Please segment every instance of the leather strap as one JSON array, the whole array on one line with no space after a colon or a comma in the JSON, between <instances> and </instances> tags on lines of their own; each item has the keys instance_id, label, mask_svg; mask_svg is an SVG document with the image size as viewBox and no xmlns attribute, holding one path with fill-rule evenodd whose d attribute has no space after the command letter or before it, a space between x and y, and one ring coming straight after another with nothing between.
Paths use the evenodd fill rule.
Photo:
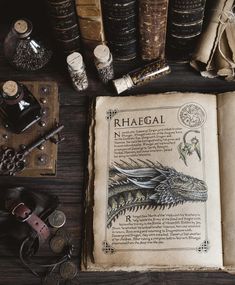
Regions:
<instances>
[{"instance_id":1,"label":"leather strap","mask_svg":"<svg viewBox=\"0 0 235 285\"><path fill-rule=\"evenodd\" d=\"M50 233L48 226L43 222L41 218L40 218L35 214L22 202L17 201L19 202L14 202L10 204L8 202L7 209L21 222L25 222L37 233L39 238L39 242L42 243L49 237Z\"/></svg>"}]
</instances>

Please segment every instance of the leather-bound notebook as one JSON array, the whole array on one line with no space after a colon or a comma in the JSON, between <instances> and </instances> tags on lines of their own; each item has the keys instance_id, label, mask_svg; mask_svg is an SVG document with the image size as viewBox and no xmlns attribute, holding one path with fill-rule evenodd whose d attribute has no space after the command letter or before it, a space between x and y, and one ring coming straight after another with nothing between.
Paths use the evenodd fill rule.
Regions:
<instances>
[{"instance_id":1,"label":"leather-bound notebook","mask_svg":"<svg viewBox=\"0 0 235 285\"><path fill-rule=\"evenodd\" d=\"M80 34L78 25L76 12L75 5L75 0L47 0L48 12L53 30L55 38L61 48L65 54L69 54L75 51L80 51Z\"/></svg>"},{"instance_id":2,"label":"leather-bound notebook","mask_svg":"<svg viewBox=\"0 0 235 285\"><path fill-rule=\"evenodd\" d=\"M100 0L76 0L76 10L78 18L79 28L80 26L81 39L84 46L90 48L94 48L98 45L104 43L105 39L103 25L101 6Z\"/></svg>"},{"instance_id":3,"label":"leather-bound notebook","mask_svg":"<svg viewBox=\"0 0 235 285\"><path fill-rule=\"evenodd\" d=\"M168 35L169 45L173 48L180 49L183 53L186 49L189 52L193 50L195 42L200 34L202 30L206 0L170 0L169 13L169 26Z\"/></svg>"},{"instance_id":4,"label":"leather-bound notebook","mask_svg":"<svg viewBox=\"0 0 235 285\"><path fill-rule=\"evenodd\" d=\"M133 59L137 56L138 36L138 19L137 15L138 9L138 0L112 0L114 1L106 0L102 0L102 10L104 23L104 27L106 39L114 58L118 60L128 60Z\"/></svg>"},{"instance_id":5,"label":"leather-bound notebook","mask_svg":"<svg viewBox=\"0 0 235 285\"><path fill-rule=\"evenodd\" d=\"M143 60L152 60L165 57L165 50L166 32L167 24L168 4L168 0L161 0L157 1L149 0L139 0L139 22L140 44L141 56Z\"/></svg>"}]
</instances>

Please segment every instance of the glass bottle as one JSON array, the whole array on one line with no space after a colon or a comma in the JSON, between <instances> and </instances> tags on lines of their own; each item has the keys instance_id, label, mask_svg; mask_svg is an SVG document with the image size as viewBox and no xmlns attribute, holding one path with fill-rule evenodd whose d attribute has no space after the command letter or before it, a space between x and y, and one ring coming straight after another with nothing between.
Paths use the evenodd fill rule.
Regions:
<instances>
[{"instance_id":1,"label":"glass bottle","mask_svg":"<svg viewBox=\"0 0 235 285\"><path fill-rule=\"evenodd\" d=\"M5 123L9 126L10 130L15 133L21 133L27 129L35 123L41 118L42 109L40 105L32 93L28 90L26 86L15 81L10 80L5 82L2 86L0 93L0 114Z\"/></svg>"},{"instance_id":2,"label":"glass bottle","mask_svg":"<svg viewBox=\"0 0 235 285\"><path fill-rule=\"evenodd\" d=\"M37 70L41 68L46 65L52 56L52 52L45 47L42 43L34 38L32 33L33 29L32 23L28 20L24 19L20 19L15 22L12 26L10 31L7 35L4 41L4 54L8 61L17 69L27 71L32 71Z\"/></svg>"},{"instance_id":3,"label":"glass bottle","mask_svg":"<svg viewBox=\"0 0 235 285\"><path fill-rule=\"evenodd\" d=\"M104 83L107 83L114 78L113 60L112 55L107 45L99 45L94 49L95 63L96 69L97 69L100 80Z\"/></svg>"},{"instance_id":4,"label":"glass bottle","mask_svg":"<svg viewBox=\"0 0 235 285\"><path fill-rule=\"evenodd\" d=\"M163 76L170 73L171 71L170 67L166 61L165 59L160 59L147 64L142 67L138 68L137 69L132 71L120 78L113 80L113 83L117 93L119 94L131 88L145 84L153 80Z\"/></svg>"},{"instance_id":5,"label":"glass bottle","mask_svg":"<svg viewBox=\"0 0 235 285\"><path fill-rule=\"evenodd\" d=\"M88 85L88 80L82 55L81 54L77 52L73 52L72 54L68 55L67 60L68 69L70 76L72 80L73 86L76 91L81 91L87 89Z\"/></svg>"}]
</instances>

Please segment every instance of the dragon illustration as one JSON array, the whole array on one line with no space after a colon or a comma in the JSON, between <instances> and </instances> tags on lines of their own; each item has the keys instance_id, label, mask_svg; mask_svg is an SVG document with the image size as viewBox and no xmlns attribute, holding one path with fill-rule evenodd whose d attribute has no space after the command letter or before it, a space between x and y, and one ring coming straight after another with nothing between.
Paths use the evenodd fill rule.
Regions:
<instances>
[{"instance_id":1,"label":"dragon illustration","mask_svg":"<svg viewBox=\"0 0 235 285\"><path fill-rule=\"evenodd\" d=\"M174 168L166 167L158 162L154 163L148 160L144 161L139 160L135 161L132 160L129 162L122 161L121 165L116 163L110 167L109 174L108 202L107 227L111 227L112 223L121 215L126 213L126 211L136 211L139 209L151 208L155 209L159 207L164 210L165 206L169 208L187 202L205 202L207 199L207 187L205 182L196 178L176 171Z\"/></svg>"},{"instance_id":2,"label":"dragon illustration","mask_svg":"<svg viewBox=\"0 0 235 285\"><path fill-rule=\"evenodd\" d=\"M198 139L196 136L191 139L191 142L187 142L186 138L188 134L193 132L196 133L200 133L200 131L194 130L190 130L186 132L183 137L183 142L181 142L178 146L178 151L180 155L180 159L182 159L185 165L188 166L187 163L187 156L191 156L195 151L198 157L199 161L201 161L201 157L200 144Z\"/></svg>"}]
</instances>

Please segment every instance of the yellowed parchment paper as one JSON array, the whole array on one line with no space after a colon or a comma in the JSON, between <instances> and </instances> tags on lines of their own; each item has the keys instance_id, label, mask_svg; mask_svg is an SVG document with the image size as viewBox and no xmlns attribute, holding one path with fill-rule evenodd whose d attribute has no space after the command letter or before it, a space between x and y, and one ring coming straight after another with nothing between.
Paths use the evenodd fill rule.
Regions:
<instances>
[{"instance_id":1,"label":"yellowed parchment paper","mask_svg":"<svg viewBox=\"0 0 235 285\"><path fill-rule=\"evenodd\" d=\"M187 93L171 93L162 95L147 95L131 97L98 97L96 102L95 151L94 218L93 224L94 240L94 257L95 263L89 263L87 270L139 270L154 269L162 267L222 267L221 227L217 129L216 96L212 95Z\"/></svg>"},{"instance_id":2,"label":"yellowed parchment paper","mask_svg":"<svg viewBox=\"0 0 235 285\"><path fill-rule=\"evenodd\" d=\"M201 72L201 75L205 77L215 77L219 75L224 76L231 78L231 73L233 73L233 69L234 67L232 62L233 60L234 45L234 41L233 37L227 38L227 34L231 34L231 26L234 32L234 20L230 23L229 17L231 17L231 12L234 0L215 0L214 3L213 9L211 9L211 16L208 22L207 26L204 31L201 35L197 46L193 55L190 63L192 67Z\"/></svg>"},{"instance_id":3,"label":"yellowed parchment paper","mask_svg":"<svg viewBox=\"0 0 235 285\"><path fill-rule=\"evenodd\" d=\"M229 92L219 95L218 96L218 112L219 134L219 139L220 165L221 189L222 218L223 238L224 264L225 267L229 266L234 267L235 265L235 176L234 172L235 168L235 113L234 114L235 106L235 92Z\"/></svg>"}]
</instances>

